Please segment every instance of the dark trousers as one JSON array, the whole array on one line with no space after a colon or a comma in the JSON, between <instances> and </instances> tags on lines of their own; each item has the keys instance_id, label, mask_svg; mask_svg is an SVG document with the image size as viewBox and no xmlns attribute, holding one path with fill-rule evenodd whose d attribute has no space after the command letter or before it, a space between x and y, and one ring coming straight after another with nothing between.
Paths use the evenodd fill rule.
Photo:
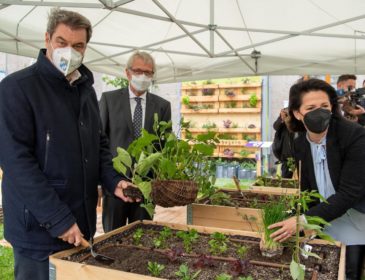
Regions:
<instances>
[{"instance_id":1,"label":"dark trousers","mask_svg":"<svg viewBox=\"0 0 365 280\"><path fill-rule=\"evenodd\" d=\"M365 250L365 245L354 245L350 246L346 246L346 279L349 280L360 280L361 278L362 266L364 260Z\"/></svg>"},{"instance_id":2,"label":"dark trousers","mask_svg":"<svg viewBox=\"0 0 365 280\"><path fill-rule=\"evenodd\" d=\"M15 280L49 280L49 260L47 259L43 261L38 261L22 255L15 250L14 251L14 270Z\"/></svg>"},{"instance_id":3,"label":"dark trousers","mask_svg":"<svg viewBox=\"0 0 365 280\"><path fill-rule=\"evenodd\" d=\"M145 208L141 207L139 203L133 203L125 202L118 198L117 198L116 198L107 194L103 196L102 208L103 206L102 217L102 221L104 232L108 232L115 229L125 225L128 223L131 223L138 220L152 220Z\"/></svg>"}]
</instances>

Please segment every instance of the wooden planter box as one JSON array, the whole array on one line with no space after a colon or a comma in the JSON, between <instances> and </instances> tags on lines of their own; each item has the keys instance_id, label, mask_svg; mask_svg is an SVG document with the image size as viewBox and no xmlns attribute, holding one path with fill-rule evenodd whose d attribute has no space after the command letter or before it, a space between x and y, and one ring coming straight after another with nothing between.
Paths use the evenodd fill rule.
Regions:
<instances>
[{"instance_id":1,"label":"wooden planter box","mask_svg":"<svg viewBox=\"0 0 365 280\"><path fill-rule=\"evenodd\" d=\"M83 248L79 247L69 250L60 252L50 256L50 280L62 280L77 279L81 280L85 279L103 279L114 280L118 279L129 280L162 279L164 278L159 278L116 270L110 268L69 261L70 256L83 250ZM200 233L210 234L218 231L232 238L238 238L238 236L243 236L250 237L255 239L260 237L259 233L233 230L224 230L216 228L210 228L195 226L190 226L165 223L161 223L149 221L143 221L143 224L150 225L155 225L166 226L174 230L183 230L185 231L194 228ZM344 280L345 258L345 246L338 243L334 244L341 249L340 253L338 269L338 280ZM142 222L136 222L118 229L103 235L95 239L96 244L114 235L125 231ZM321 240L313 240L309 244L328 245L328 242ZM253 264L256 269L261 267ZM277 261L273 259L272 262ZM281 270L278 267L277 270Z\"/></svg>"},{"instance_id":2,"label":"wooden planter box","mask_svg":"<svg viewBox=\"0 0 365 280\"><path fill-rule=\"evenodd\" d=\"M195 203L187 206L187 223L189 224L201 226L240 230L249 231L259 231L262 227L261 210L252 208L239 208L227 206L220 206ZM250 190L243 190L243 192L248 192L260 194L283 195L291 195L298 194L298 189L288 189L272 187L250 187ZM229 193L237 193L237 191L231 190L224 190Z\"/></svg>"}]
</instances>

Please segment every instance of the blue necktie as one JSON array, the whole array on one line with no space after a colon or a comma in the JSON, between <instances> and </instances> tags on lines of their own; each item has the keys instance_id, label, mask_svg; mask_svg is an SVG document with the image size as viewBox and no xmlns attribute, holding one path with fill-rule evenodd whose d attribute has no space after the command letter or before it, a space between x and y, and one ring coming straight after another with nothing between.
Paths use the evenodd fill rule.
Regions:
<instances>
[{"instance_id":1,"label":"blue necktie","mask_svg":"<svg viewBox=\"0 0 365 280\"><path fill-rule=\"evenodd\" d=\"M141 136L142 123L142 119L143 115L141 102L142 98L138 97L136 97L134 98L137 104L136 105L133 117L133 123L134 135L134 139L135 139Z\"/></svg>"}]
</instances>

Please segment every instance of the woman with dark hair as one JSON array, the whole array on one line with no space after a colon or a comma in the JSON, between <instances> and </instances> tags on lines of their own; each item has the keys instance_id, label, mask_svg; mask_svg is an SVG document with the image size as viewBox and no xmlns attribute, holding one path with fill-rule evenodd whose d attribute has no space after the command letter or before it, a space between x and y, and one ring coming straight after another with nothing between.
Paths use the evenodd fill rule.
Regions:
<instances>
[{"instance_id":1,"label":"woman with dark hair","mask_svg":"<svg viewBox=\"0 0 365 280\"><path fill-rule=\"evenodd\" d=\"M291 118L289 122L289 128L294 132L299 132L299 136L295 140L294 148L296 161L301 163L301 190L317 190L328 202L317 201L311 205L309 210L301 217L305 222L305 216L318 216L331 223L331 226L325 226L325 232L346 245L346 273L347 279L356 280L361 278L361 267L365 249L365 132L364 128L341 117L337 102L336 92L331 86L322 80L312 79L293 85L290 90L289 103L289 114ZM284 221L271 225L270 228L279 228L271 235L275 240L283 242L296 232L296 218L292 217Z\"/></svg>"}]
</instances>

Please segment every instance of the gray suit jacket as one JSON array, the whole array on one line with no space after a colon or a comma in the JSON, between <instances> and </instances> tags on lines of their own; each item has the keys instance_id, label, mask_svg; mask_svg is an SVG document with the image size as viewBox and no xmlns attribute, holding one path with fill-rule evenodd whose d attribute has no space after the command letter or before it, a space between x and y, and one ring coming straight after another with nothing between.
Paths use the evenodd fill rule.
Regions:
<instances>
[{"instance_id":1,"label":"gray suit jacket","mask_svg":"<svg viewBox=\"0 0 365 280\"><path fill-rule=\"evenodd\" d=\"M121 147L127 149L131 142L133 142L133 132L132 115L130 107L129 95L128 88L125 88L103 93L99 105L103 129L106 135L109 137L111 153L115 156L117 147ZM159 117L159 121L165 121L167 122L171 120L171 107L170 102L158 96L148 92L146 98L146 107L144 127L149 133L153 133L154 113L157 113Z\"/></svg>"}]
</instances>

